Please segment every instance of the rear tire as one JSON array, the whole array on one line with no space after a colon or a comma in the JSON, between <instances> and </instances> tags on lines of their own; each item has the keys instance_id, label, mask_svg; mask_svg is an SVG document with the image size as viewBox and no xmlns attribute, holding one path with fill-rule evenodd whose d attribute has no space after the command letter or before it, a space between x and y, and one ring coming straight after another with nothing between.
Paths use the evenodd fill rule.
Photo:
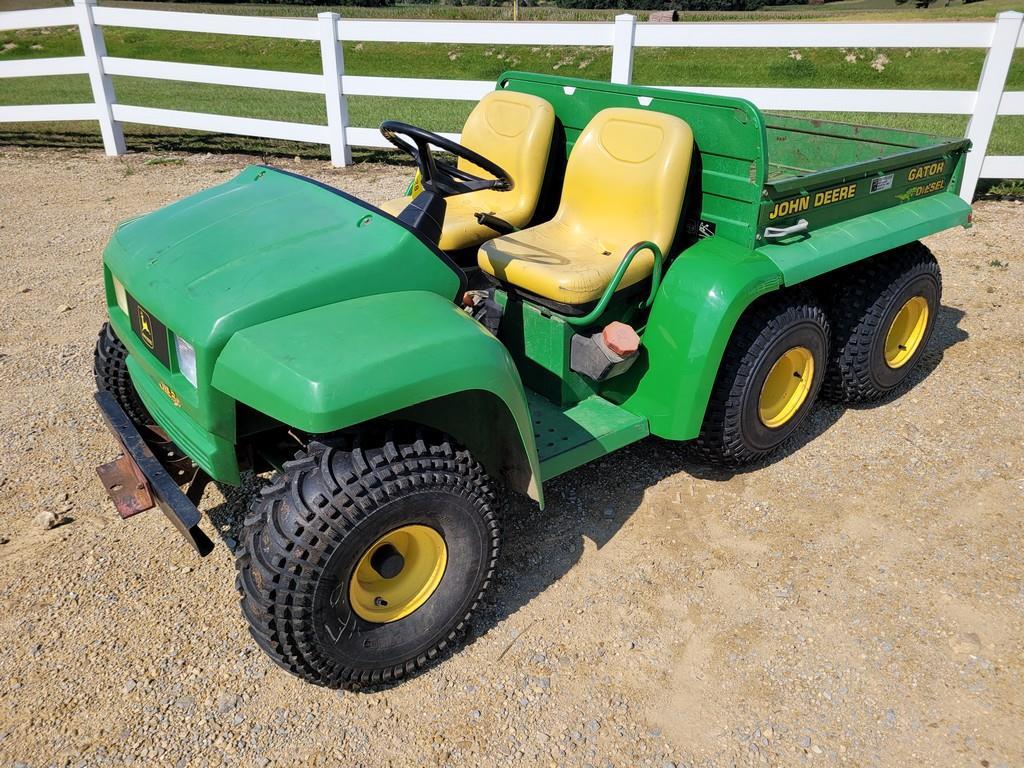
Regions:
<instances>
[{"instance_id":1,"label":"rear tire","mask_svg":"<svg viewBox=\"0 0 1024 768\"><path fill-rule=\"evenodd\" d=\"M786 293L763 300L747 311L737 324L723 358L699 436L693 445L696 455L709 463L737 467L761 459L787 440L808 415L821 386L828 357L829 325L825 312L810 295L802 292Z\"/></svg>"},{"instance_id":2,"label":"rear tire","mask_svg":"<svg viewBox=\"0 0 1024 768\"><path fill-rule=\"evenodd\" d=\"M255 501L246 519L237 566L241 606L255 641L275 662L288 671L316 685L349 688L393 682L429 666L459 642L492 579L500 545L499 524L491 481L470 454L443 435L409 431L403 436L389 433L312 442ZM417 542L394 562L379 556L406 534ZM416 579L409 590L389 587L403 579ZM384 602L374 595L396 596L406 602Z\"/></svg>"},{"instance_id":3,"label":"rear tire","mask_svg":"<svg viewBox=\"0 0 1024 768\"><path fill-rule=\"evenodd\" d=\"M834 350L830 360L823 393L828 399L851 404L879 400L905 381L922 356L933 331L941 300L941 275L938 263L927 247L916 242L902 248L882 254L848 269L833 285Z\"/></svg>"}]
</instances>

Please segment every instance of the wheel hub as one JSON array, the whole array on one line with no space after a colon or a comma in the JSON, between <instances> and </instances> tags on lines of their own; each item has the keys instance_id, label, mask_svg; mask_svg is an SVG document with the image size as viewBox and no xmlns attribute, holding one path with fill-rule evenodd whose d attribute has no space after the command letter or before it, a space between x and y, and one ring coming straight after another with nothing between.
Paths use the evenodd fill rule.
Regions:
<instances>
[{"instance_id":1,"label":"wheel hub","mask_svg":"<svg viewBox=\"0 0 1024 768\"><path fill-rule=\"evenodd\" d=\"M404 567L405 563L405 559L397 549L390 543L385 543L376 549L372 554L370 560L371 567L384 579L391 579L398 575Z\"/></svg>"},{"instance_id":2,"label":"wheel hub","mask_svg":"<svg viewBox=\"0 0 1024 768\"><path fill-rule=\"evenodd\" d=\"M788 422L799 410L806 400L812 385L814 373L814 356L808 347L798 346L787 350L773 365L766 378L759 397L759 416L763 424L769 428L777 428Z\"/></svg>"},{"instance_id":3,"label":"wheel hub","mask_svg":"<svg viewBox=\"0 0 1024 768\"><path fill-rule=\"evenodd\" d=\"M375 623L386 623L406 617L424 604L436 590L444 574L447 562L447 547L440 533L431 527L422 525L408 525L395 529L381 537L366 550L358 562L349 582L349 599L353 611L363 619Z\"/></svg>"},{"instance_id":4,"label":"wheel hub","mask_svg":"<svg viewBox=\"0 0 1024 768\"><path fill-rule=\"evenodd\" d=\"M927 300L921 296L913 296L903 305L895 317L886 336L884 347L884 360L890 368L897 369L906 364L916 353L923 339L929 318L929 309Z\"/></svg>"}]
</instances>

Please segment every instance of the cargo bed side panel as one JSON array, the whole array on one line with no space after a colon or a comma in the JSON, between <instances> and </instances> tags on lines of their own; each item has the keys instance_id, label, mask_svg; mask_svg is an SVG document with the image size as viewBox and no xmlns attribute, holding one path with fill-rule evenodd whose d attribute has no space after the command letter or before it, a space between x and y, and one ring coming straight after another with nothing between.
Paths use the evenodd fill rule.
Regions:
<instances>
[{"instance_id":1,"label":"cargo bed side panel","mask_svg":"<svg viewBox=\"0 0 1024 768\"><path fill-rule=\"evenodd\" d=\"M968 225L971 207L953 192L939 192L884 210L813 230L807 236L780 244L764 244L756 252L770 259L782 272L785 285L794 285L875 255L906 244L951 227Z\"/></svg>"},{"instance_id":2,"label":"cargo bed side panel","mask_svg":"<svg viewBox=\"0 0 1024 768\"><path fill-rule=\"evenodd\" d=\"M827 226L898 206L937 194L959 191L966 142L958 141L911 150L846 167L783 180L766 185L766 194L760 210L758 243L769 242L764 236L765 228L787 228L802 220L807 220L809 233Z\"/></svg>"},{"instance_id":3,"label":"cargo bed side panel","mask_svg":"<svg viewBox=\"0 0 1024 768\"><path fill-rule=\"evenodd\" d=\"M838 169L914 150L948 143L932 135L903 130L765 113L767 136L767 147L770 164L768 181L773 183L782 179L807 175L831 169Z\"/></svg>"}]
</instances>

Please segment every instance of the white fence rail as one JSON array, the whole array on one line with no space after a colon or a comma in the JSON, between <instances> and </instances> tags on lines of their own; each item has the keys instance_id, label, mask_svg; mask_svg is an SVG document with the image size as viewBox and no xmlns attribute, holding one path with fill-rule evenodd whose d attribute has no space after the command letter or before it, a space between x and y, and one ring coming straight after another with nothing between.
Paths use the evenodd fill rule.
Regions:
<instances>
[{"instance_id":1,"label":"white fence rail","mask_svg":"<svg viewBox=\"0 0 1024 768\"><path fill-rule=\"evenodd\" d=\"M978 48L987 50L983 69L975 91L771 88L713 88L666 84L670 88L745 97L767 110L870 112L970 115L966 135L975 144L967 162L962 195L970 201L980 178L1024 178L1024 156L993 156L986 153L997 116L1024 116L1024 93L1004 90L1014 50L1024 47L1024 14L1004 11L991 22L935 23L641 23L626 13L609 22L552 23L454 22L340 19L336 13L321 13L316 20L190 13L96 6L95 0L74 0L74 6L0 13L0 31L77 24L83 43L84 56L0 62L0 78L76 74L89 74L94 102L0 107L0 122L98 120L107 154L116 155L126 151L121 123L139 123L330 145L332 162L339 166L351 162L350 146L389 147L376 129L349 126L347 97L364 95L476 101L494 85L489 81L346 76L341 41L602 46L612 48L612 82L631 83L634 52L637 47L835 48L839 47ZM108 26L320 41L322 75L122 58L107 55L101 28ZM328 111L326 126L126 105L117 102L111 77L116 75L322 94Z\"/></svg>"}]
</instances>

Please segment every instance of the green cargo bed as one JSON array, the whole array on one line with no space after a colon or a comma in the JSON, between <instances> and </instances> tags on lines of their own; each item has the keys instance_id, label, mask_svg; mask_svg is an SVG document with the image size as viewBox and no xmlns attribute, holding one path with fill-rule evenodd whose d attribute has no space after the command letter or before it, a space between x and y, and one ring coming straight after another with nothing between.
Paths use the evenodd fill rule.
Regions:
<instances>
[{"instance_id":1,"label":"green cargo bed","mask_svg":"<svg viewBox=\"0 0 1024 768\"><path fill-rule=\"evenodd\" d=\"M693 132L696 150L687 190L684 234L692 239L717 236L751 249L770 243L791 242L830 225L854 219L931 196L958 194L968 140L936 137L920 133L764 113L752 103L741 98L507 71L498 79L498 88L534 94L551 103L565 138L565 154L571 153L575 140L596 113L611 106L656 110L685 119ZM792 230L790 237L778 230Z\"/></svg>"},{"instance_id":2,"label":"green cargo bed","mask_svg":"<svg viewBox=\"0 0 1024 768\"><path fill-rule=\"evenodd\" d=\"M784 229L806 219L810 230L944 191L953 191L960 180L954 177L970 144L969 140L941 138L921 133L765 113L768 169L758 227Z\"/></svg>"}]
</instances>

